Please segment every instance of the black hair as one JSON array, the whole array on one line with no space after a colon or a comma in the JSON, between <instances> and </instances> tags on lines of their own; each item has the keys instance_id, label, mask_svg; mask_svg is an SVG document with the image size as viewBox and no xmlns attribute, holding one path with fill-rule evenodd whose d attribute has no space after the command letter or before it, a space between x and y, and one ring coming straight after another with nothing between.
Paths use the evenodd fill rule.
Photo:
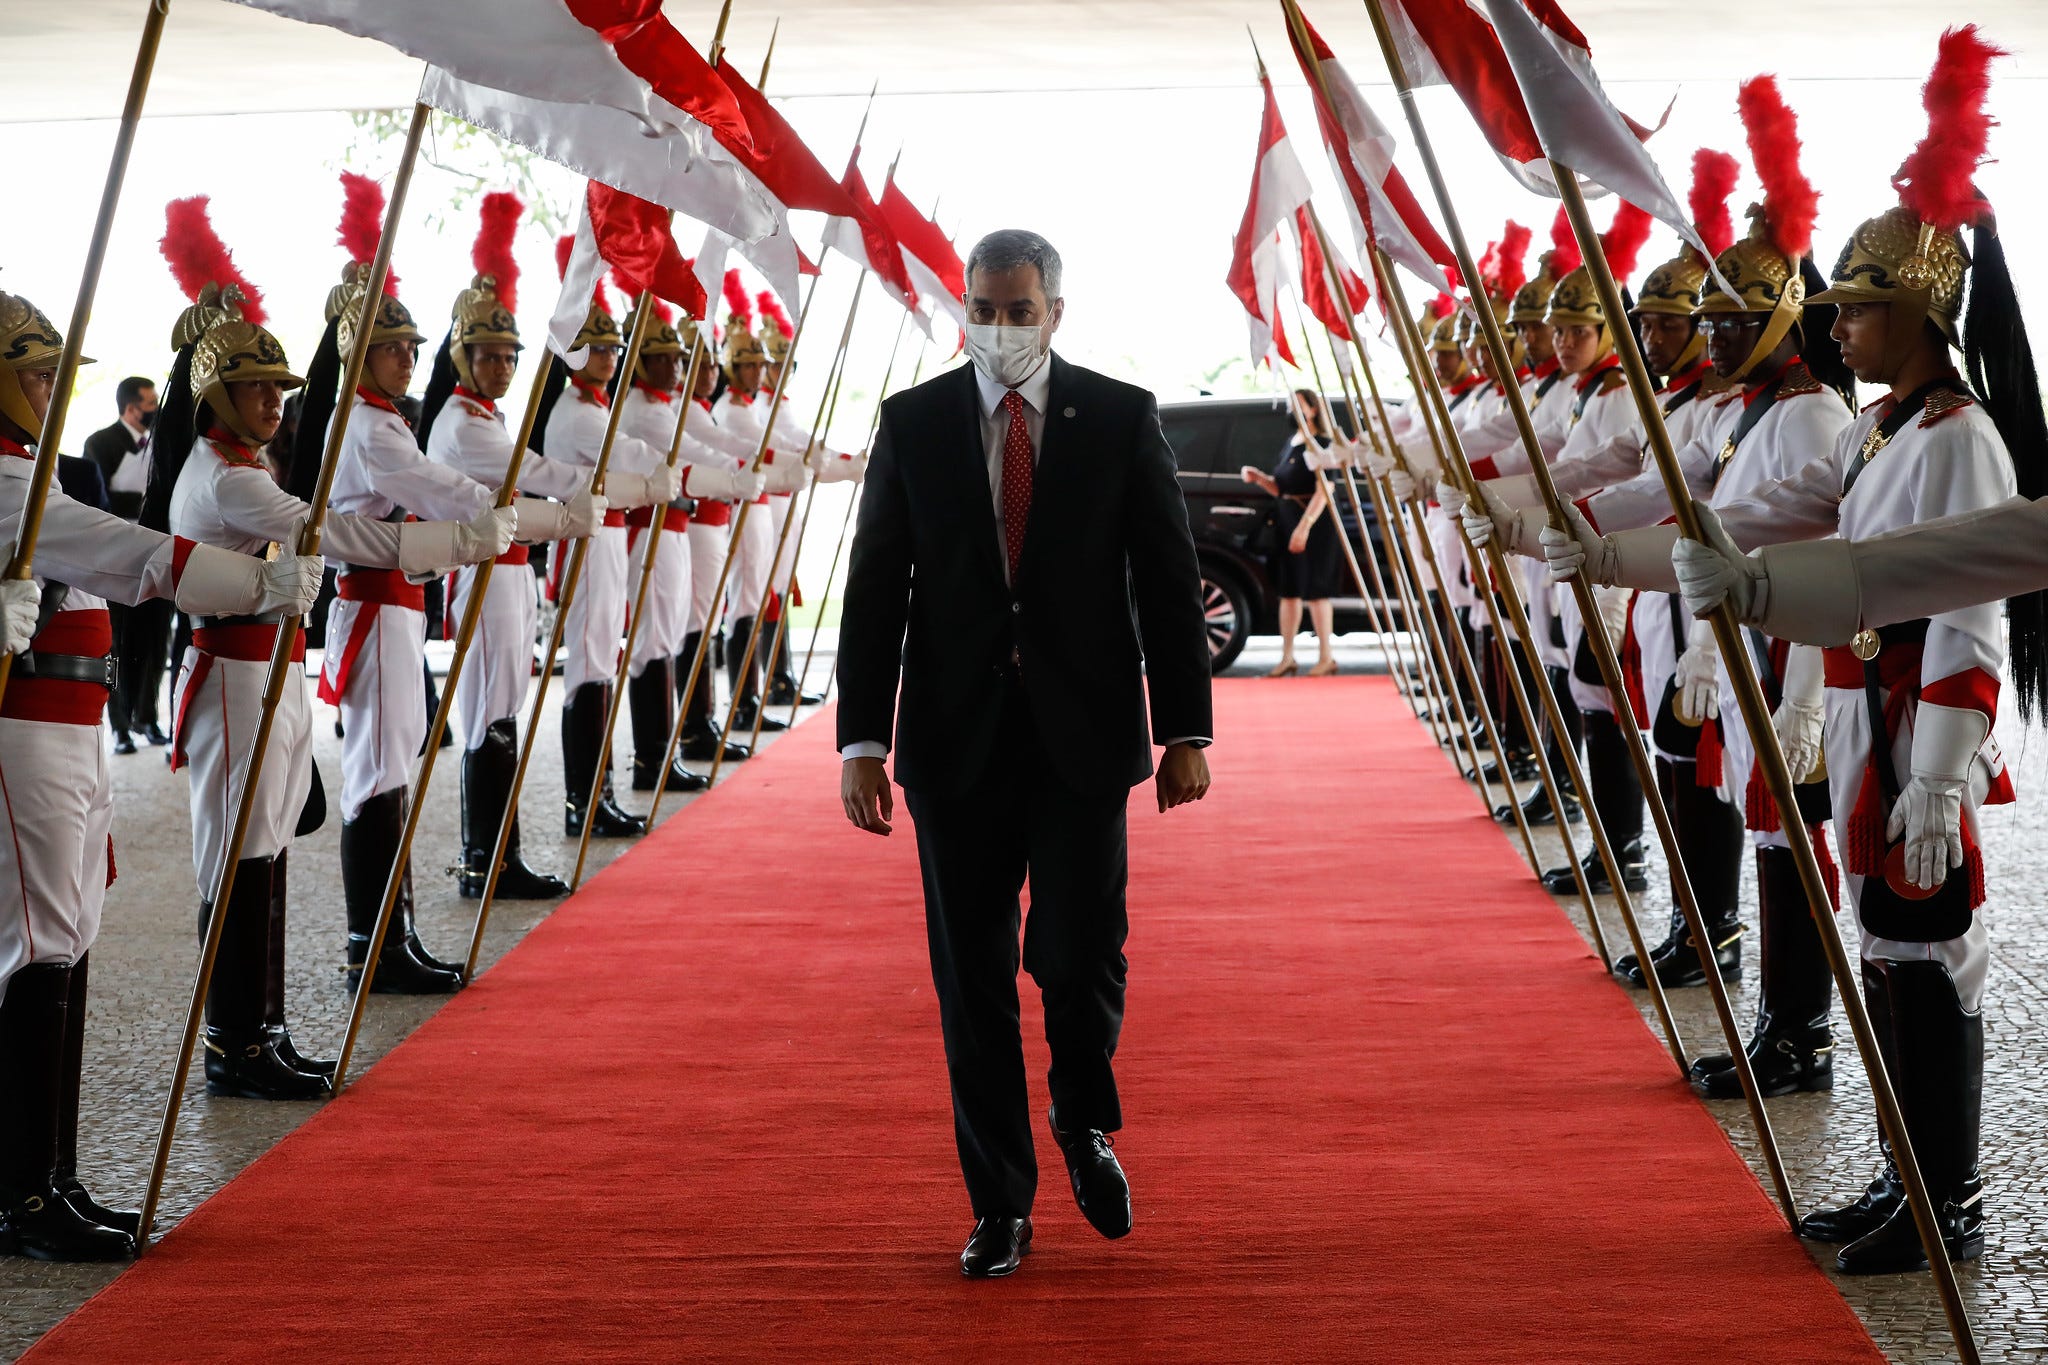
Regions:
<instances>
[{"instance_id":1,"label":"black hair","mask_svg":"<svg viewBox=\"0 0 2048 1365\"><path fill-rule=\"evenodd\" d=\"M452 362L453 326L435 355L415 432L418 445L423 453L427 449L430 432L435 420L456 386L458 378Z\"/></svg>"},{"instance_id":2,"label":"black hair","mask_svg":"<svg viewBox=\"0 0 2048 1365\"><path fill-rule=\"evenodd\" d=\"M203 416L191 390L190 373L194 347L189 342L178 350L169 377L159 390L160 402L150 441L150 467L139 522L148 529L169 533L168 509L179 476L198 434Z\"/></svg>"},{"instance_id":3,"label":"black hair","mask_svg":"<svg viewBox=\"0 0 2048 1365\"><path fill-rule=\"evenodd\" d=\"M1852 414L1858 410L1855 376L1843 359L1840 344L1831 336L1836 311L1831 304L1809 304L1803 308L1799 326L1801 332L1800 355L1812 377L1839 394ZM1800 271L1808 299L1828 288L1828 281L1809 255L1800 259Z\"/></svg>"},{"instance_id":4,"label":"black hair","mask_svg":"<svg viewBox=\"0 0 2048 1365\"><path fill-rule=\"evenodd\" d=\"M2044 419L2040 379L1996 224L1986 220L1975 228L1963 351L1970 382L2005 445L2020 496L2038 500L2048 493L2048 419ZM2007 599L2009 654L2022 719L2048 713L2048 593L2034 591Z\"/></svg>"},{"instance_id":5,"label":"black hair","mask_svg":"<svg viewBox=\"0 0 2048 1365\"><path fill-rule=\"evenodd\" d=\"M139 402L143 389L152 389L156 387L154 380L143 376L129 376L118 383L115 394L118 413L125 415L128 407Z\"/></svg>"},{"instance_id":6,"label":"black hair","mask_svg":"<svg viewBox=\"0 0 2048 1365\"><path fill-rule=\"evenodd\" d=\"M316 490L326 446L328 429L339 398L338 389L343 367L338 345L339 316L328 321L307 371L303 404L290 448L286 454L283 484L288 493L310 503Z\"/></svg>"},{"instance_id":7,"label":"black hair","mask_svg":"<svg viewBox=\"0 0 2048 1365\"><path fill-rule=\"evenodd\" d=\"M567 387L570 372L565 362L551 350L542 350L549 369L547 377L536 400L536 408L527 448L538 454L545 454L546 429L552 412Z\"/></svg>"}]
</instances>

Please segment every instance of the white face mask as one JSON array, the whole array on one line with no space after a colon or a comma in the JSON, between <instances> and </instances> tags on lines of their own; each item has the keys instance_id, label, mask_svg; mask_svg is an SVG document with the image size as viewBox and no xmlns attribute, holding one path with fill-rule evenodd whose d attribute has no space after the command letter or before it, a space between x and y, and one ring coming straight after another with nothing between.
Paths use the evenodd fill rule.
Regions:
<instances>
[{"instance_id":1,"label":"white face mask","mask_svg":"<svg viewBox=\"0 0 2048 1365\"><path fill-rule=\"evenodd\" d=\"M1049 350L1049 340L1042 327L970 324L965 325L966 349L977 369L993 382L1006 388L1016 388L1025 382L1043 362Z\"/></svg>"}]
</instances>

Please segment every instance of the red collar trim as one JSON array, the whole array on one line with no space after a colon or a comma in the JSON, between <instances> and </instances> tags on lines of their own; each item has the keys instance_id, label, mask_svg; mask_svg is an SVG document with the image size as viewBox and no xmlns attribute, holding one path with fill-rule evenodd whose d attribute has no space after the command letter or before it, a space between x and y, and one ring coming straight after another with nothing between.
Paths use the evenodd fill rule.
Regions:
<instances>
[{"instance_id":1,"label":"red collar trim","mask_svg":"<svg viewBox=\"0 0 2048 1365\"><path fill-rule=\"evenodd\" d=\"M1530 376L1540 381L1548 378L1561 368L1561 362L1554 356L1534 367Z\"/></svg>"},{"instance_id":2,"label":"red collar trim","mask_svg":"<svg viewBox=\"0 0 2048 1365\"><path fill-rule=\"evenodd\" d=\"M0 454L19 458L32 460L34 457L27 447L7 437L0 437Z\"/></svg>"},{"instance_id":3,"label":"red collar trim","mask_svg":"<svg viewBox=\"0 0 2048 1365\"><path fill-rule=\"evenodd\" d=\"M743 393L735 388L727 390L727 398L739 405L751 405L755 400L755 395Z\"/></svg>"},{"instance_id":4,"label":"red collar trim","mask_svg":"<svg viewBox=\"0 0 2048 1365\"><path fill-rule=\"evenodd\" d=\"M453 394L484 408L486 412L495 413L496 409L494 401L473 392L462 385L458 384L453 389Z\"/></svg>"},{"instance_id":5,"label":"red collar trim","mask_svg":"<svg viewBox=\"0 0 2048 1365\"><path fill-rule=\"evenodd\" d=\"M637 380L633 386L651 399L666 405L672 403L674 395L668 390L659 388Z\"/></svg>"},{"instance_id":6,"label":"red collar trim","mask_svg":"<svg viewBox=\"0 0 2048 1365\"><path fill-rule=\"evenodd\" d=\"M391 401L364 387L359 386L357 390L357 396L368 405L391 413L402 416Z\"/></svg>"},{"instance_id":7,"label":"red collar trim","mask_svg":"<svg viewBox=\"0 0 2048 1365\"><path fill-rule=\"evenodd\" d=\"M610 397L603 386L578 378L572 377L571 382L582 396L584 401L593 402L602 407L609 407Z\"/></svg>"},{"instance_id":8,"label":"red collar trim","mask_svg":"<svg viewBox=\"0 0 2048 1365\"><path fill-rule=\"evenodd\" d=\"M1621 363L1618 355L1609 354L1580 375L1575 380L1575 393L1584 394L1607 373L1618 368Z\"/></svg>"},{"instance_id":9,"label":"red collar trim","mask_svg":"<svg viewBox=\"0 0 2048 1365\"><path fill-rule=\"evenodd\" d=\"M1484 377L1476 374L1469 374L1463 378L1453 383L1447 391L1450 396L1454 397L1462 395L1481 383L1487 382Z\"/></svg>"},{"instance_id":10,"label":"red collar trim","mask_svg":"<svg viewBox=\"0 0 2048 1365\"><path fill-rule=\"evenodd\" d=\"M692 399L695 403L708 413L713 412L713 403L708 399Z\"/></svg>"},{"instance_id":11,"label":"red collar trim","mask_svg":"<svg viewBox=\"0 0 2048 1365\"><path fill-rule=\"evenodd\" d=\"M1744 388L1742 397L1745 408L1764 393L1777 387L1792 367L1803 363L1801 357L1795 355L1766 378L1758 378L1753 375Z\"/></svg>"},{"instance_id":12,"label":"red collar trim","mask_svg":"<svg viewBox=\"0 0 2048 1365\"><path fill-rule=\"evenodd\" d=\"M233 466L258 466L260 462L254 452L231 433L216 425L206 431L205 438L214 445L226 463Z\"/></svg>"},{"instance_id":13,"label":"red collar trim","mask_svg":"<svg viewBox=\"0 0 2048 1365\"><path fill-rule=\"evenodd\" d=\"M1695 382L1703 379L1710 367L1710 362L1702 359L1683 370L1669 377L1661 391L1668 394L1676 392Z\"/></svg>"},{"instance_id":14,"label":"red collar trim","mask_svg":"<svg viewBox=\"0 0 2048 1365\"><path fill-rule=\"evenodd\" d=\"M1534 372L1528 365L1524 364L1517 369L1516 374L1517 381L1525 383L1533 377Z\"/></svg>"}]
</instances>

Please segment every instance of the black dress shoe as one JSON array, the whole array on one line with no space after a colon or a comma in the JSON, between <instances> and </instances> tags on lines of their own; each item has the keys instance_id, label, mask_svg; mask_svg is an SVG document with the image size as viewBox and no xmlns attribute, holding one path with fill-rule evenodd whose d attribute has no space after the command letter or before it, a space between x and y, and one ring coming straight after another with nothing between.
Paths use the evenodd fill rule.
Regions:
<instances>
[{"instance_id":1,"label":"black dress shoe","mask_svg":"<svg viewBox=\"0 0 2048 1365\"><path fill-rule=\"evenodd\" d=\"M646 821L623 810L608 796L600 797L592 830L593 838L629 838L644 835L647 831ZM572 800L567 803L565 813L565 838L579 838L583 832L584 812L580 802Z\"/></svg>"},{"instance_id":2,"label":"black dress shoe","mask_svg":"<svg viewBox=\"0 0 2048 1365\"><path fill-rule=\"evenodd\" d=\"M280 1060L295 1071L331 1080L338 1069L338 1061L331 1059L309 1059L299 1053L287 1028L281 1025L265 1026L271 1048Z\"/></svg>"},{"instance_id":3,"label":"black dress shoe","mask_svg":"<svg viewBox=\"0 0 2048 1365\"><path fill-rule=\"evenodd\" d=\"M1009 1275L1018 1269L1023 1256L1029 1252L1033 1226L1028 1217L992 1217L978 1220L960 1258L962 1275L972 1278L997 1278Z\"/></svg>"},{"instance_id":4,"label":"black dress shoe","mask_svg":"<svg viewBox=\"0 0 2048 1365\"><path fill-rule=\"evenodd\" d=\"M715 731L707 730L686 731L683 736L679 754L682 759L698 762L711 762L718 754L718 737ZM741 761L751 756L751 750L746 744L736 741L729 741L725 746L723 762Z\"/></svg>"},{"instance_id":5,"label":"black dress shoe","mask_svg":"<svg viewBox=\"0 0 2048 1365\"><path fill-rule=\"evenodd\" d=\"M1646 856L1642 840L1630 841L1614 851L1622 868L1624 885L1630 892L1645 892L1649 884ZM1587 854L1582 861L1590 894L1598 895L1611 894L1613 889L1605 864L1595 849ZM1545 890L1554 895L1576 894L1577 882L1570 865L1545 870L1541 879Z\"/></svg>"},{"instance_id":6,"label":"black dress shoe","mask_svg":"<svg viewBox=\"0 0 2048 1365\"><path fill-rule=\"evenodd\" d=\"M1817 1023L1800 1026L1777 1024L1770 1016L1763 1016L1745 1049L1762 1097L1771 1098L1799 1092L1832 1091L1832 1032L1825 1016ZM1728 1054L1714 1054L1696 1058L1688 1074L1695 1091L1706 1098L1733 1099L1743 1098L1739 1080Z\"/></svg>"},{"instance_id":7,"label":"black dress shoe","mask_svg":"<svg viewBox=\"0 0 2048 1365\"><path fill-rule=\"evenodd\" d=\"M170 736L165 733L154 721L144 727L143 737L147 743L153 746L164 746L171 742Z\"/></svg>"},{"instance_id":8,"label":"black dress shoe","mask_svg":"<svg viewBox=\"0 0 2048 1365\"><path fill-rule=\"evenodd\" d=\"M734 733L745 731L751 733L755 729L757 706L750 700L742 700L734 709L732 727ZM764 733L788 730L787 723L763 714L759 720L759 730Z\"/></svg>"},{"instance_id":9,"label":"black dress shoe","mask_svg":"<svg viewBox=\"0 0 2048 1365\"><path fill-rule=\"evenodd\" d=\"M704 790L709 786L708 778L684 767L679 761L670 767L666 790L672 792L692 793ZM633 763L632 790L653 792L659 784L659 763L644 763L636 758Z\"/></svg>"},{"instance_id":10,"label":"black dress shoe","mask_svg":"<svg viewBox=\"0 0 2048 1365\"><path fill-rule=\"evenodd\" d=\"M1110 1137L1098 1129L1085 1129L1071 1134L1061 1131L1053 1114L1049 1114L1049 1125L1065 1159L1077 1204L1090 1224L1106 1238L1115 1239L1127 1235L1133 1228L1129 1184L1114 1154Z\"/></svg>"},{"instance_id":11,"label":"black dress shoe","mask_svg":"<svg viewBox=\"0 0 2048 1365\"><path fill-rule=\"evenodd\" d=\"M1553 826L1557 821L1546 790L1539 785L1522 803L1523 816L1530 827ZM1583 818L1579 802L1573 794L1565 792L1562 799L1567 819L1573 823L1581 823ZM1511 807L1502 805L1495 808L1492 816L1496 822L1505 825L1514 824L1514 813Z\"/></svg>"},{"instance_id":12,"label":"black dress shoe","mask_svg":"<svg viewBox=\"0 0 2048 1365\"><path fill-rule=\"evenodd\" d=\"M116 754L131 755L137 752L137 746L131 734L125 730L116 731L113 749Z\"/></svg>"},{"instance_id":13,"label":"black dress shoe","mask_svg":"<svg viewBox=\"0 0 2048 1365\"><path fill-rule=\"evenodd\" d=\"M819 693L806 693L798 694L793 683L783 678L777 678L772 683L768 692L768 704L772 707L788 707L794 702L799 702L804 707L820 705L825 699L824 695Z\"/></svg>"},{"instance_id":14,"label":"black dress shoe","mask_svg":"<svg viewBox=\"0 0 2048 1365\"><path fill-rule=\"evenodd\" d=\"M52 1188L79 1216L87 1222L124 1233L131 1238L138 1237L140 1226L140 1210L111 1210L94 1200L77 1177L73 1175L52 1180Z\"/></svg>"},{"instance_id":15,"label":"black dress shoe","mask_svg":"<svg viewBox=\"0 0 2048 1365\"><path fill-rule=\"evenodd\" d=\"M1905 1188L1888 1153L1881 1173L1852 1204L1809 1214L1800 1220L1797 1231L1801 1238L1824 1243L1842 1245L1856 1242L1881 1228L1905 1203Z\"/></svg>"},{"instance_id":16,"label":"black dress shoe","mask_svg":"<svg viewBox=\"0 0 2048 1365\"><path fill-rule=\"evenodd\" d=\"M1910 1207L1902 1197L1886 1221L1862 1238L1844 1247L1835 1260L1837 1271L1852 1276L1909 1273L1928 1269L1928 1260ZM1951 1263L1973 1260L1982 1256L1985 1239L1981 1182L1973 1178L1953 1198L1939 1203L1934 1213Z\"/></svg>"},{"instance_id":17,"label":"black dress shoe","mask_svg":"<svg viewBox=\"0 0 2048 1365\"><path fill-rule=\"evenodd\" d=\"M1682 911L1674 909L1667 939L1650 949L1650 959L1662 987L1683 988L1705 985L1705 969ZM1724 914L1707 925L1712 944L1712 960L1723 981L1739 981L1742 969L1742 926L1732 914ZM1622 955L1614 964L1614 974L1631 988L1647 989L1646 977L1634 952Z\"/></svg>"},{"instance_id":18,"label":"black dress shoe","mask_svg":"<svg viewBox=\"0 0 2048 1365\"><path fill-rule=\"evenodd\" d=\"M328 1078L295 1070L277 1055L272 1041L265 1033L236 1039L219 1029L208 1027L204 1038L206 1083L209 1095L272 1101L316 1100L326 1098L332 1093Z\"/></svg>"},{"instance_id":19,"label":"black dress shoe","mask_svg":"<svg viewBox=\"0 0 2048 1365\"><path fill-rule=\"evenodd\" d=\"M136 1254L136 1242L127 1232L91 1222L47 1183L42 1188L30 1190L0 1205L0 1253L54 1262L100 1262L130 1259Z\"/></svg>"}]
</instances>

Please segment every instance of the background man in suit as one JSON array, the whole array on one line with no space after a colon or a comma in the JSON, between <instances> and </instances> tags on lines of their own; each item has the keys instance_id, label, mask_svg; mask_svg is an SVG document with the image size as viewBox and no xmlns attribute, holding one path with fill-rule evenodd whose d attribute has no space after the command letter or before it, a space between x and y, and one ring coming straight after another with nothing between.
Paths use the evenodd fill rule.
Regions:
<instances>
[{"instance_id":1,"label":"background man in suit","mask_svg":"<svg viewBox=\"0 0 2048 1365\"><path fill-rule=\"evenodd\" d=\"M120 662L109 711L117 753L132 754L137 748L131 731L140 730L150 744L166 744L169 738L158 724L157 698L165 670L174 608L169 600L150 600L136 607L110 604L114 637ZM129 376L116 387L117 421L87 437L83 456L97 466L105 487L110 511L132 522L138 518L147 481L147 441L157 408L156 386L145 376Z\"/></svg>"},{"instance_id":2,"label":"background man in suit","mask_svg":"<svg viewBox=\"0 0 2048 1365\"><path fill-rule=\"evenodd\" d=\"M1122 1123L1111 1063L1124 1017L1128 790L1153 772L1150 734L1164 737L1156 782L1159 811L1203 797L1210 781L1203 749L1213 733L1198 570L1173 459L1151 394L1065 362L1048 349L1063 314L1058 253L1039 235L1006 229L981 240L966 262L967 347L973 362L885 402L850 561L840 638L842 793L847 816L860 829L889 835L894 808L884 763L894 722L896 770L916 832L960 1158L977 1224L960 1261L967 1276L1008 1275L1028 1248L1037 1176L1018 1019L1019 893L1028 875L1032 898L1021 958L1041 990L1050 1060L1051 1122L1081 1211L1108 1238L1131 1229L1130 1191L1107 1139Z\"/></svg>"}]
</instances>

